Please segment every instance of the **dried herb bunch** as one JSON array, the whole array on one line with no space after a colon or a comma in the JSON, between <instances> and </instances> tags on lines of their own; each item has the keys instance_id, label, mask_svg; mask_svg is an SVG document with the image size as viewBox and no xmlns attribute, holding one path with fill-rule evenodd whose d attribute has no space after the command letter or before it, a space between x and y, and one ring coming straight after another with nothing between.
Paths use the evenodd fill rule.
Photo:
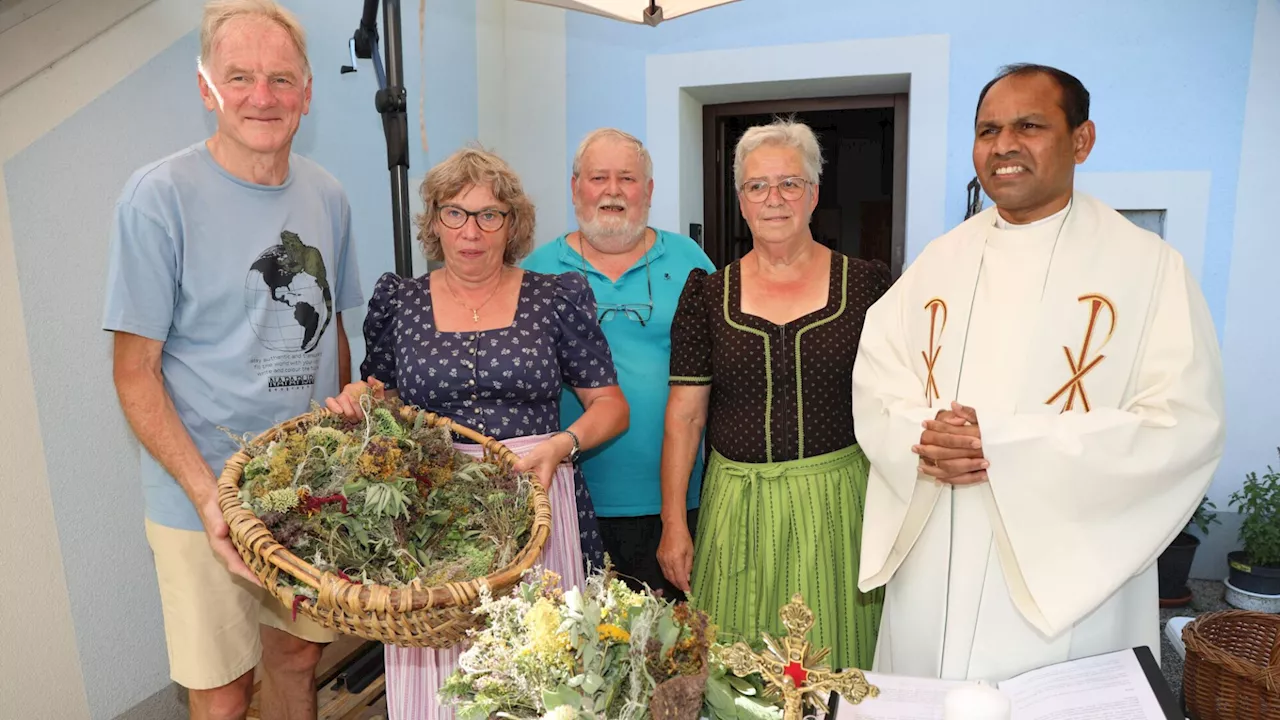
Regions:
<instances>
[{"instance_id":1,"label":"dried herb bunch","mask_svg":"<svg viewBox=\"0 0 1280 720\"><path fill-rule=\"evenodd\" d=\"M497 717L518 720L697 720L704 705L703 696L709 652L716 633L704 613L630 589L609 570L597 571L587 578L584 586L562 591L554 574L528 572L525 581L510 594L495 598L482 591L479 611L487 616L486 626L470 634L471 645L459 658L459 668L440 689L441 701L453 706L460 720L484 720Z\"/></svg>"},{"instance_id":2,"label":"dried herb bunch","mask_svg":"<svg viewBox=\"0 0 1280 720\"><path fill-rule=\"evenodd\" d=\"M360 398L366 417L353 421L328 413L318 406L293 430L269 442L239 441L252 459L243 468L240 501L264 522L277 541L321 571L333 571L353 581L399 587L414 585L427 587L486 576L510 563L528 539L532 516L529 501L530 477L508 473L495 464L478 461L454 449L449 429L427 425L424 413L409 413L411 421L403 420L399 400L378 400L368 393ZM309 597L315 593L298 582L296 591Z\"/></svg>"}]
</instances>

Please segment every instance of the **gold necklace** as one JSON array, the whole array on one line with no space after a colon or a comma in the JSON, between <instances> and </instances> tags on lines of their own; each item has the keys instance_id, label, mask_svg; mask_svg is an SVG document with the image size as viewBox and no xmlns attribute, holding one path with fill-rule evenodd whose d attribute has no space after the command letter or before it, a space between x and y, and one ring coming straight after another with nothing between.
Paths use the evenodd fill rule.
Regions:
<instances>
[{"instance_id":1,"label":"gold necklace","mask_svg":"<svg viewBox=\"0 0 1280 720\"><path fill-rule=\"evenodd\" d=\"M479 323L480 319L479 310L483 308L496 294L501 285L504 276L505 268L501 269L499 275L499 279L494 289L486 300L478 306L473 308L465 304L453 290L449 281L449 271L445 268L444 280L446 289L453 298L455 302L471 312L474 323Z\"/></svg>"}]
</instances>

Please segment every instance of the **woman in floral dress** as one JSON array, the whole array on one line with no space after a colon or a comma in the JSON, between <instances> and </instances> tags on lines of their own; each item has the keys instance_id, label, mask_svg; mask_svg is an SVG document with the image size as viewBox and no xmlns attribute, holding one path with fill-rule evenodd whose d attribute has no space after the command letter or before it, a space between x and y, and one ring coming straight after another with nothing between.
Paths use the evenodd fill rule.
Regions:
<instances>
[{"instance_id":1,"label":"woman in floral dress","mask_svg":"<svg viewBox=\"0 0 1280 720\"><path fill-rule=\"evenodd\" d=\"M426 256L444 266L412 280L385 273L375 287L364 326L367 355L360 372L369 381L349 384L339 397L328 400L330 409L358 418L358 398L369 386L398 394L404 402L428 410L501 441L521 457L518 469L533 472L550 494L554 526L539 563L560 575L564 586L581 585L588 565L603 565L602 547L586 487L572 462L580 452L606 442L627 429L629 410L617 381L610 351L597 321L595 297L583 277L573 273L557 276L524 271L515 266L533 247L534 209L514 172L495 154L464 148L431 170L420 189L425 210L417 221ZM438 705L437 691L454 669L463 646L443 650L386 647L387 695L391 720L452 719L452 710ZM586 410L568 429L558 427L561 384L571 386ZM479 455L480 446L460 444L458 448Z\"/></svg>"}]
</instances>

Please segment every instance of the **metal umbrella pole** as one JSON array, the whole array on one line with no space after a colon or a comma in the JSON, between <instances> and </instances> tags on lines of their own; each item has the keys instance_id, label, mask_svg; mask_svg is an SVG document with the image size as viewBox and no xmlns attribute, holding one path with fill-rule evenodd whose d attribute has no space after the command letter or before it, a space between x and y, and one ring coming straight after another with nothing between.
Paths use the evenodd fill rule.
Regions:
<instances>
[{"instance_id":1,"label":"metal umbrella pole","mask_svg":"<svg viewBox=\"0 0 1280 720\"><path fill-rule=\"evenodd\" d=\"M413 274L408 178L409 160L407 118L407 93L403 83L403 61L401 35L401 13L399 0L382 0L383 28L386 37L385 68L379 54L379 38L376 20L379 0L365 0L360 24L350 41L352 64L342 67L342 73L356 72L358 59L372 59L379 88L375 95L375 108L382 117L387 150L387 164L390 175L395 265L397 274L407 278Z\"/></svg>"}]
</instances>

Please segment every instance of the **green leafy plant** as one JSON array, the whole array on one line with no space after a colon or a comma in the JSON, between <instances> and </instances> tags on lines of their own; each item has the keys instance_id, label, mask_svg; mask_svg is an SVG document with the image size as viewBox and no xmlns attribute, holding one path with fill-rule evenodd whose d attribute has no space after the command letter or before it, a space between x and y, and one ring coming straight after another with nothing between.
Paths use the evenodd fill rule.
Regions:
<instances>
[{"instance_id":1,"label":"green leafy plant","mask_svg":"<svg viewBox=\"0 0 1280 720\"><path fill-rule=\"evenodd\" d=\"M1260 477L1254 472L1249 473L1242 488L1231 495L1230 505L1237 508L1243 517L1239 538L1251 564L1265 566L1280 566L1280 474L1268 464L1266 473Z\"/></svg>"},{"instance_id":2,"label":"green leafy plant","mask_svg":"<svg viewBox=\"0 0 1280 720\"><path fill-rule=\"evenodd\" d=\"M496 464L476 460L454 449L449 429L427 426L422 412L404 412L399 400L378 400L368 393L360 399L366 417L354 422L316 408L294 428L272 441L239 441L251 458L244 467L239 497L243 506L259 517L281 544L322 571L331 571L353 581L400 587L413 584L428 587L482 577L508 565L527 541L531 522L529 476L503 472ZM315 590L293 582L296 594L314 599Z\"/></svg>"},{"instance_id":3,"label":"green leafy plant","mask_svg":"<svg viewBox=\"0 0 1280 720\"><path fill-rule=\"evenodd\" d=\"M1193 514L1187 526L1189 528L1193 525L1199 530L1201 535L1204 536L1208 534L1210 526L1214 524L1221 524L1216 512L1216 505L1205 496L1202 501Z\"/></svg>"},{"instance_id":4,"label":"green leafy plant","mask_svg":"<svg viewBox=\"0 0 1280 720\"><path fill-rule=\"evenodd\" d=\"M783 710L767 697L762 679L757 674L744 678L738 678L720 663L712 660L706 683L705 703L704 713L712 720L781 720Z\"/></svg>"}]
</instances>

